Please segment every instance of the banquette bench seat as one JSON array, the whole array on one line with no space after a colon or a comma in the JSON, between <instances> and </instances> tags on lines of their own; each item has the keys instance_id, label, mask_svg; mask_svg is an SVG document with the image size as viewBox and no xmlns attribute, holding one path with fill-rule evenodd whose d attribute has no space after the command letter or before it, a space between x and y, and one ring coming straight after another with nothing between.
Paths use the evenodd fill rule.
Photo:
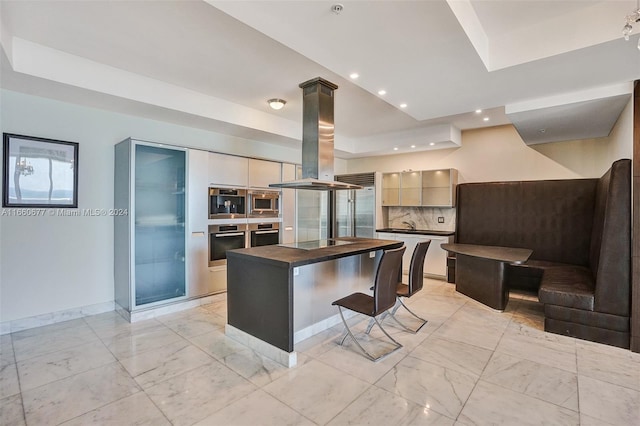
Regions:
<instances>
[{"instance_id":1,"label":"banquette bench seat","mask_svg":"<svg viewBox=\"0 0 640 426\"><path fill-rule=\"evenodd\" d=\"M583 179L459 184L457 190L456 243L500 246L533 249L530 260L521 265L509 265L506 272L508 288L538 291L538 299L544 306L546 331L626 348L629 347L630 318L631 224L631 160L625 159L614 162L611 168L600 179ZM448 258L448 280L455 283L455 258Z\"/></svg>"}]
</instances>

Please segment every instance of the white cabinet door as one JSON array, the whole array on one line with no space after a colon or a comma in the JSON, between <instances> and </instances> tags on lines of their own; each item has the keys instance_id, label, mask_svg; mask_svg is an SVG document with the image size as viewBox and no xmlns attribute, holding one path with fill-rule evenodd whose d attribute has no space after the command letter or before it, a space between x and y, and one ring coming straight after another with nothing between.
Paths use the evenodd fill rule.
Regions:
<instances>
[{"instance_id":1,"label":"white cabinet door","mask_svg":"<svg viewBox=\"0 0 640 426\"><path fill-rule=\"evenodd\" d=\"M390 240L397 240L397 234L393 233L379 232L377 232L376 237L377 239Z\"/></svg>"},{"instance_id":2,"label":"white cabinet door","mask_svg":"<svg viewBox=\"0 0 640 426\"><path fill-rule=\"evenodd\" d=\"M446 277L446 268L447 252L441 248L442 244L448 243L449 239L448 237L434 236L427 236L426 239L430 239L431 243L427 252L424 269L424 274Z\"/></svg>"},{"instance_id":3,"label":"white cabinet door","mask_svg":"<svg viewBox=\"0 0 640 426\"><path fill-rule=\"evenodd\" d=\"M403 273L407 274L409 271L411 259L416 246L419 241L423 241L429 238L423 238L406 234L397 234L397 239L404 242L406 248L403 257Z\"/></svg>"},{"instance_id":4,"label":"white cabinet door","mask_svg":"<svg viewBox=\"0 0 640 426\"><path fill-rule=\"evenodd\" d=\"M254 159L249 159L249 180L248 187L269 188L269 184L281 182L281 163L270 161Z\"/></svg>"},{"instance_id":5,"label":"white cabinet door","mask_svg":"<svg viewBox=\"0 0 640 426\"><path fill-rule=\"evenodd\" d=\"M208 257L208 204L208 178L207 180L209 152L191 149L188 155L188 184L187 188L188 204L188 228L187 239L188 255L187 259L188 279L188 297L205 295L211 292L209 284Z\"/></svg>"},{"instance_id":6,"label":"white cabinet door","mask_svg":"<svg viewBox=\"0 0 640 426\"><path fill-rule=\"evenodd\" d=\"M246 187L248 183L248 158L215 153L209 153L208 170L209 168L209 182L210 186L215 186L219 185L223 186L242 187Z\"/></svg>"}]
</instances>

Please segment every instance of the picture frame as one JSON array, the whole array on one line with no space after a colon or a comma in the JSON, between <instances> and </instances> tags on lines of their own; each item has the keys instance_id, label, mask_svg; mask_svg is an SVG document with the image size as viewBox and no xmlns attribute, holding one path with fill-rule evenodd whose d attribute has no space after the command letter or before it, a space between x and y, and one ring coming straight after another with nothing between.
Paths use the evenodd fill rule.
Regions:
<instances>
[{"instance_id":1,"label":"picture frame","mask_svg":"<svg viewBox=\"0 0 640 426\"><path fill-rule=\"evenodd\" d=\"M13 207L78 208L78 143L7 133L3 133L3 174L2 203L3 207Z\"/></svg>"}]
</instances>

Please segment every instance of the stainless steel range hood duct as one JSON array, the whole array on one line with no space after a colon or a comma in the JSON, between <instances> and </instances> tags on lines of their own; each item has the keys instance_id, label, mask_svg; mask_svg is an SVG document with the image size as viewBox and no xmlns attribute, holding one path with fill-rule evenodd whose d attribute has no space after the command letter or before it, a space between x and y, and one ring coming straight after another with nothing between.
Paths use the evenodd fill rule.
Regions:
<instances>
[{"instance_id":1,"label":"stainless steel range hood duct","mask_svg":"<svg viewBox=\"0 0 640 426\"><path fill-rule=\"evenodd\" d=\"M299 86L303 91L303 127L302 150L302 179L286 182L270 184L269 187L315 190L333 190L360 189L360 186L336 181L334 179L334 92L339 86L319 77L300 84Z\"/></svg>"}]
</instances>

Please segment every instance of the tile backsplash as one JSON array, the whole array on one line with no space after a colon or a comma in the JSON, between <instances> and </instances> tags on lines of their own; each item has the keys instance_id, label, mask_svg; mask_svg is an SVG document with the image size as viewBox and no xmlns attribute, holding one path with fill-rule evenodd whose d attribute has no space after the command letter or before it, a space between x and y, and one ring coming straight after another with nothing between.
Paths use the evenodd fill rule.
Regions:
<instances>
[{"instance_id":1,"label":"tile backsplash","mask_svg":"<svg viewBox=\"0 0 640 426\"><path fill-rule=\"evenodd\" d=\"M456 209L454 208L411 207L388 207L388 227L395 228L408 228L408 225L402 222L414 222L416 229L444 231L455 231ZM444 223L438 223L438 217L444 217Z\"/></svg>"}]
</instances>

